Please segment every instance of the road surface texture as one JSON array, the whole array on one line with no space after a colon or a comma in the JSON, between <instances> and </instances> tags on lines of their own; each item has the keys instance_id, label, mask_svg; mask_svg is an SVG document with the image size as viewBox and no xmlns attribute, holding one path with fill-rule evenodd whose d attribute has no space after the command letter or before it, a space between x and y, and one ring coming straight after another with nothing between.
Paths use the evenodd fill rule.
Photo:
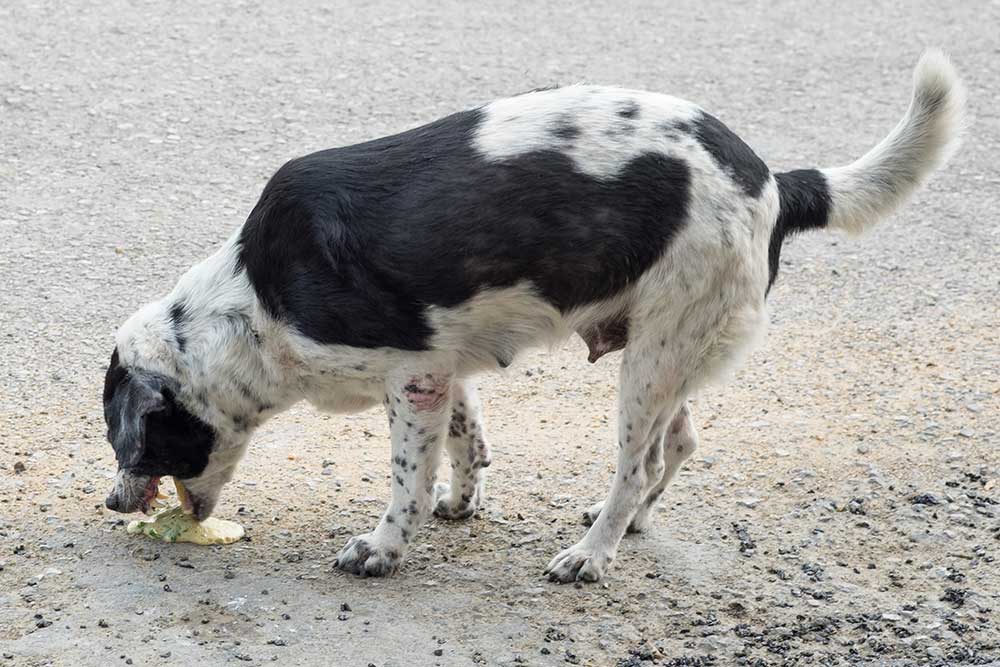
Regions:
<instances>
[{"instance_id":1,"label":"road surface texture","mask_svg":"<svg viewBox=\"0 0 1000 667\"><path fill-rule=\"evenodd\" d=\"M279 2L164 3L9 0L0 8L0 665L311 665L401 667L432 665L962 665L1000 662L1000 398L998 331L999 3L709 2L426 3ZM334 557L349 536L371 529L390 492L387 423L378 411L352 416L320 415L303 405L265 425L216 513L244 524L249 540L230 547L167 546L125 534L122 519L102 507L115 466L103 423L99 394L115 328L140 305L165 292L187 267L206 256L242 223L269 175L290 157L402 130L484 101L543 85L587 80L666 92L698 101L744 137L775 170L854 160L890 130L907 108L911 69L927 44L950 51L969 88L971 122L965 147L910 206L861 240L818 234L798 238L784 251L768 339L728 384L703 391L693 404L702 446L661 502L650 533L626 538L607 579L598 585L550 585L541 574L550 557L582 536L581 510L603 497L613 474L616 354L589 366L583 341L527 354L508 373L480 379L495 451L486 507L466 523L429 522L401 572L387 580L359 579L333 570Z\"/></svg>"}]
</instances>

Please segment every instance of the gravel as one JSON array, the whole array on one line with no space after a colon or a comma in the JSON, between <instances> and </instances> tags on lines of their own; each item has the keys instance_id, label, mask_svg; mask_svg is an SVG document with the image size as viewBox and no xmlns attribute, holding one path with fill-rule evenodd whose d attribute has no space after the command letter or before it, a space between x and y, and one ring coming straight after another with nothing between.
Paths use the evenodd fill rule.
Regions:
<instances>
[{"instance_id":1,"label":"gravel","mask_svg":"<svg viewBox=\"0 0 1000 667\"><path fill-rule=\"evenodd\" d=\"M147 664L458 665L973 665L999 661L1000 368L997 260L1000 134L996 3L837 3L603 3L274 3L239 0L198 4L53 1L0 3L0 596L0 665ZM99 402L114 328L238 228L270 174L290 157L403 129L498 96L557 82L594 81L658 90L698 101L736 130L776 169L839 164L858 156L893 126L906 106L910 70L924 44L949 48L969 87L972 123L965 147L912 205L862 240L808 234L791 242L770 301L773 324L768 339L727 385L704 390L693 404L703 447L666 493L648 534L626 537L608 579L598 585L556 586L540 575L550 556L582 536L578 512L602 497L613 473L616 357L590 365L578 339L553 352L530 352L508 374L481 379L495 452L486 507L467 523L430 522L400 573L390 580L360 580L334 570L334 556L350 535L371 529L387 496L388 431L381 414L326 416L298 407L263 428L217 512L246 526L247 541L214 549L140 542L101 503L114 471Z\"/></svg>"}]
</instances>

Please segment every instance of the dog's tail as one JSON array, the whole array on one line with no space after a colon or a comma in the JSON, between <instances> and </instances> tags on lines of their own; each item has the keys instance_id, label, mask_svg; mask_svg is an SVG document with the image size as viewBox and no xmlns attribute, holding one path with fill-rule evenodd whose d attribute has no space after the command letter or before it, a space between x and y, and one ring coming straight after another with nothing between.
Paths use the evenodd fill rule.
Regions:
<instances>
[{"instance_id":1,"label":"dog's tail","mask_svg":"<svg viewBox=\"0 0 1000 667\"><path fill-rule=\"evenodd\" d=\"M947 159L957 147L963 124L965 97L964 87L948 58L939 50L927 50L914 70L912 98L907 113L888 136L861 158L849 165L835 168L799 170L775 175L779 190L780 210L772 240L772 255L780 251L780 243L784 236L808 229L828 227L859 234L894 210L923 185L931 173ZM774 255L771 270L777 269Z\"/></svg>"}]
</instances>

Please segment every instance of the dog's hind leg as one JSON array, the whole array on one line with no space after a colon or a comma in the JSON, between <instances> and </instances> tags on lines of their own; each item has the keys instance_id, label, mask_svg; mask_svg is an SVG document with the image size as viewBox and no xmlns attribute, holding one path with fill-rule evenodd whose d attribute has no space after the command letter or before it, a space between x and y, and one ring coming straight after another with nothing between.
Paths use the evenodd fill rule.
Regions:
<instances>
[{"instance_id":1,"label":"dog's hind leg","mask_svg":"<svg viewBox=\"0 0 1000 667\"><path fill-rule=\"evenodd\" d=\"M665 468L662 443L669 420L682 407L687 389L687 379L672 362L665 340L647 334L636 336L626 348L622 359L619 401L619 448L617 468L612 486L603 509L582 540L559 554L550 562L546 571L552 581L567 582L578 580L596 581L600 579L616 554L619 543L628 526L651 490L661 481Z\"/></svg>"},{"instance_id":2,"label":"dog's hind leg","mask_svg":"<svg viewBox=\"0 0 1000 667\"><path fill-rule=\"evenodd\" d=\"M490 451L485 432L481 404L475 387L470 380L454 382L453 389L451 419L445 444L450 458L451 468L450 484L437 483L435 493L436 500L434 513L441 518L456 520L470 517L483 504L485 489L485 468L491 464Z\"/></svg>"},{"instance_id":3,"label":"dog's hind leg","mask_svg":"<svg viewBox=\"0 0 1000 667\"><path fill-rule=\"evenodd\" d=\"M337 568L364 576L384 576L396 570L402 562L409 543L430 514L433 507L433 492L441 445L451 414L452 377L449 373L429 372L414 373L408 372L393 373L387 380L385 406L389 419L392 444L392 500L374 532L352 537L337 557Z\"/></svg>"},{"instance_id":4,"label":"dog's hind leg","mask_svg":"<svg viewBox=\"0 0 1000 667\"><path fill-rule=\"evenodd\" d=\"M663 472L659 481L647 494L645 499L636 512L627 529L631 533L643 532L648 528L653 510L662 494L681 466L695 451L698 445L698 437L691 416L689 407L685 404L673 418L662 441ZM603 507L605 501L600 501L584 512L583 523L588 526L595 522ZM651 458L647 457L647 463Z\"/></svg>"}]
</instances>

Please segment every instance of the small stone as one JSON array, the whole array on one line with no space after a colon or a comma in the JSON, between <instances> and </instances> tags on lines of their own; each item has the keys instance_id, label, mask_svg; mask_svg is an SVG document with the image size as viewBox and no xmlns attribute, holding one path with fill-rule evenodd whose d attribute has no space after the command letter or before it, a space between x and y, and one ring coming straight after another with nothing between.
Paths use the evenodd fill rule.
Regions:
<instances>
[{"instance_id":1,"label":"small stone","mask_svg":"<svg viewBox=\"0 0 1000 667\"><path fill-rule=\"evenodd\" d=\"M751 497L744 497L737 500L737 504L752 509L756 507L761 501L761 498Z\"/></svg>"},{"instance_id":2,"label":"small stone","mask_svg":"<svg viewBox=\"0 0 1000 667\"><path fill-rule=\"evenodd\" d=\"M443 655L443 649L439 648L437 649L436 649L432 652L434 656L438 656L439 657Z\"/></svg>"},{"instance_id":3,"label":"small stone","mask_svg":"<svg viewBox=\"0 0 1000 667\"><path fill-rule=\"evenodd\" d=\"M13 466L13 470L17 475L22 473L27 469L24 463L20 461L16 461Z\"/></svg>"}]
</instances>

